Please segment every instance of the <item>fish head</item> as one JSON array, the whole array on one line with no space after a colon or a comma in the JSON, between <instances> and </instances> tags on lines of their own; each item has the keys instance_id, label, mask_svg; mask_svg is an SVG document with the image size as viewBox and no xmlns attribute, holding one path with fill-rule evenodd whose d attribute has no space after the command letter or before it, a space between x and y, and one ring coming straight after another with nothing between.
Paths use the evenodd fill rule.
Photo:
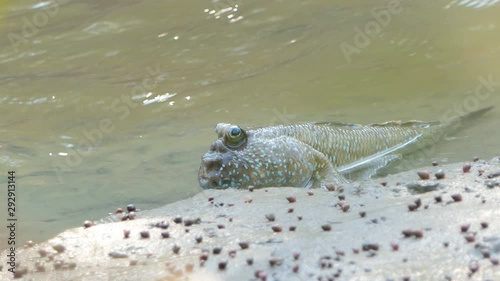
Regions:
<instances>
[{"instance_id":1,"label":"fish head","mask_svg":"<svg viewBox=\"0 0 500 281\"><path fill-rule=\"evenodd\" d=\"M310 180L314 165L306 155L304 147L297 144L296 140L283 137L264 137L251 131L247 131L235 125L220 123L216 126L215 131L219 138L211 144L209 151L202 156L198 176L200 187L204 189L222 189L232 187L247 187L251 185L257 188L261 187L282 186L305 186Z\"/></svg>"}]
</instances>

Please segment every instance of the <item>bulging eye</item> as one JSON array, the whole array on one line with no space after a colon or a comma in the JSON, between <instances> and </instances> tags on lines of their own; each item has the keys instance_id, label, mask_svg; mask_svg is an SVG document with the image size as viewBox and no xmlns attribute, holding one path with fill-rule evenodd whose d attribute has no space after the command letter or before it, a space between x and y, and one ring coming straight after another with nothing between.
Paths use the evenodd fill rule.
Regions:
<instances>
[{"instance_id":1,"label":"bulging eye","mask_svg":"<svg viewBox=\"0 0 500 281\"><path fill-rule=\"evenodd\" d=\"M231 138L236 138L240 136L241 134L241 130L240 128L235 126L236 127L234 127L230 129L230 133L229 134Z\"/></svg>"},{"instance_id":2,"label":"bulging eye","mask_svg":"<svg viewBox=\"0 0 500 281\"><path fill-rule=\"evenodd\" d=\"M231 126L226 132L226 136L224 141L227 146L231 148L239 148L246 140L246 135L244 131L240 128L237 126Z\"/></svg>"}]
</instances>

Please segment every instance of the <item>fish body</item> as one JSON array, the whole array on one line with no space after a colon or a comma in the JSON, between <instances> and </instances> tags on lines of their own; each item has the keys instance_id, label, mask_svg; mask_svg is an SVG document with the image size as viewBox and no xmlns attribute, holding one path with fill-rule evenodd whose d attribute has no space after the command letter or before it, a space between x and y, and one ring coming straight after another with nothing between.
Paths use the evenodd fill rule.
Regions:
<instances>
[{"instance_id":1,"label":"fish body","mask_svg":"<svg viewBox=\"0 0 500 281\"><path fill-rule=\"evenodd\" d=\"M274 186L317 187L330 183L336 184L348 182L342 174L375 165L384 166L389 162L410 152L438 142L448 133L457 128L464 120L489 110L491 106L466 115L453 118L444 123L413 121L404 122L392 121L379 124L359 125L332 123L312 123L274 126L251 129L243 129L235 125L220 123L216 125L217 140L212 143L210 150L202 158L198 176L201 188L220 188L253 186L257 188Z\"/></svg>"}]
</instances>

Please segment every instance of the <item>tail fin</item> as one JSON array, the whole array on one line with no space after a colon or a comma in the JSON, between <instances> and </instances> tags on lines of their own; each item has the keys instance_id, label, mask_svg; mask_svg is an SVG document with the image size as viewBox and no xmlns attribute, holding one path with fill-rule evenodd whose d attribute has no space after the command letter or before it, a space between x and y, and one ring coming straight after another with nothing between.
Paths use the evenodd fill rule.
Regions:
<instances>
[{"instance_id":1,"label":"tail fin","mask_svg":"<svg viewBox=\"0 0 500 281\"><path fill-rule=\"evenodd\" d=\"M494 108L494 106L489 106L464 114L464 115L447 118L447 120L440 125L442 126L440 127L448 129L447 130L449 134L450 130L455 130L461 127L462 127L463 123L478 117L484 114Z\"/></svg>"}]
</instances>

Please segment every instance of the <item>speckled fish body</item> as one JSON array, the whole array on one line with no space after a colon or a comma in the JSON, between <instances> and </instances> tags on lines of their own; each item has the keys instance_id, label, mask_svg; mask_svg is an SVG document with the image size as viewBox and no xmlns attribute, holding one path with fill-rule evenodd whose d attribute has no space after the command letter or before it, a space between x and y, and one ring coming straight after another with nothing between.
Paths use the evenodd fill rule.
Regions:
<instances>
[{"instance_id":1,"label":"speckled fish body","mask_svg":"<svg viewBox=\"0 0 500 281\"><path fill-rule=\"evenodd\" d=\"M353 169L357 166L368 164L388 156L407 153L416 147L421 148L435 142L436 136L452 127L457 127L465 116L452 119L448 123L411 121L407 122L394 121L363 126L332 123L316 123L275 126L246 130L234 125L221 123L215 127L219 138L211 144L210 150L202 158L198 177L201 188L219 188L252 186L256 187L283 186L306 187L318 187L327 183L344 183L348 181L338 171ZM468 115L474 115L491 109L487 108Z\"/></svg>"}]
</instances>

